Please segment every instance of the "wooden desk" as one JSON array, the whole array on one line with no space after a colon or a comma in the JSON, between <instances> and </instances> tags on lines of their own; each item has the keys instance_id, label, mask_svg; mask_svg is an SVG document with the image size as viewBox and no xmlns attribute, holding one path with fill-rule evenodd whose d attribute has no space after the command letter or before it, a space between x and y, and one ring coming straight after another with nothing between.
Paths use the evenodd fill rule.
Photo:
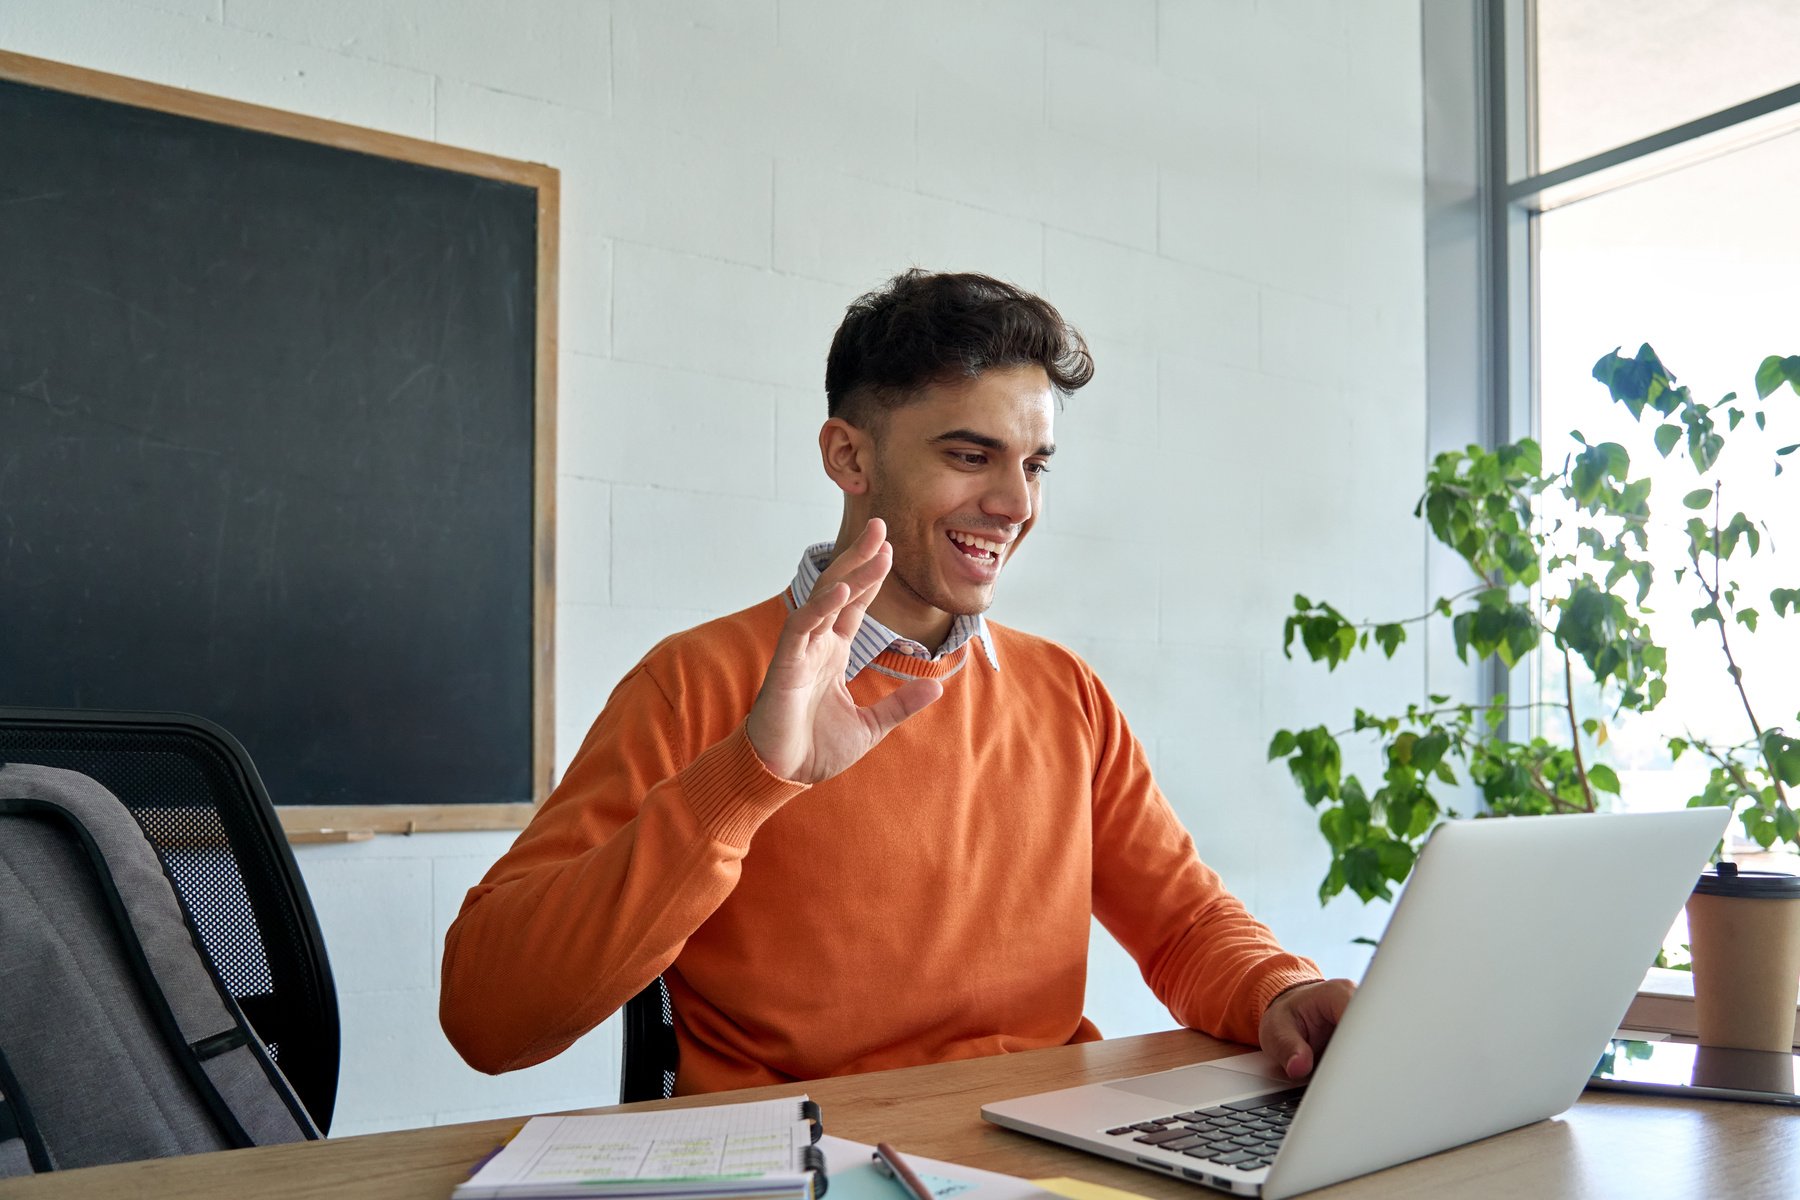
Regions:
<instances>
[{"instance_id":1,"label":"wooden desk","mask_svg":"<svg viewBox=\"0 0 1800 1200\"><path fill-rule=\"evenodd\" d=\"M1592 1092L1562 1117L1316 1193L1331 1200L1384 1197L1621 1197L1735 1195L1746 1197L1800 1197L1800 1114L1782 1107L1718 1101L1679 1101ZM821 1102L829 1132L860 1141L889 1140L904 1150L1027 1177L1072 1176L1167 1200L1203 1200L1218 1193L1000 1129L979 1119L984 1101L1202 1061L1240 1049L1196 1033L1173 1031L1084 1045L733 1093L733 1098L754 1099L806 1091ZM517 1120L501 1120L95 1168L0 1183L0 1200L118 1200L157 1197L209 1200L368 1197L384 1200L444 1200L476 1161L519 1126ZM702 1097L640 1106L667 1107L710 1101Z\"/></svg>"}]
</instances>

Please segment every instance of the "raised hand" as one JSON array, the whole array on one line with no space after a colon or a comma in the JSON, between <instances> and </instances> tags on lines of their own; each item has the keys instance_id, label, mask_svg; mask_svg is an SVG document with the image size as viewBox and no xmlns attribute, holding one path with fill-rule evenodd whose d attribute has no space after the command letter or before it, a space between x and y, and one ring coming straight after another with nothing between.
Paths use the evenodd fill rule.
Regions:
<instances>
[{"instance_id":1,"label":"raised hand","mask_svg":"<svg viewBox=\"0 0 1800 1200\"><path fill-rule=\"evenodd\" d=\"M840 773L858 760L898 724L940 697L943 686L934 680L912 680L870 707L858 707L845 685L844 673L854 635L892 565L892 549L885 539L885 522L873 518L851 546L840 553L819 579L806 603L788 615L762 686L748 718L747 733L753 748L773 774L798 782L817 783Z\"/></svg>"}]
</instances>

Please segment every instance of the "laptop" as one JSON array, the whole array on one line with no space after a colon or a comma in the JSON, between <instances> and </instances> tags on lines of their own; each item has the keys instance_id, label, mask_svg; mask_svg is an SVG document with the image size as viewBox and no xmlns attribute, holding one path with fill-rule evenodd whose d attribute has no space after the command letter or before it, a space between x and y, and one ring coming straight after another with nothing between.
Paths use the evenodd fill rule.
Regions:
<instances>
[{"instance_id":1,"label":"laptop","mask_svg":"<svg viewBox=\"0 0 1800 1200\"><path fill-rule=\"evenodd\" d=\"M1260 1051L1167 1071L987 1104L981 1114L996 1124L1235 1194L1274 1198L1290 1196L1454 1147L1557 1114L1575 1103L1731 817L1724 807L1673 812L1522 817L1448 822L1431 834L1335 1037L1302 1090Z\"/></svg>"}]
</instances>

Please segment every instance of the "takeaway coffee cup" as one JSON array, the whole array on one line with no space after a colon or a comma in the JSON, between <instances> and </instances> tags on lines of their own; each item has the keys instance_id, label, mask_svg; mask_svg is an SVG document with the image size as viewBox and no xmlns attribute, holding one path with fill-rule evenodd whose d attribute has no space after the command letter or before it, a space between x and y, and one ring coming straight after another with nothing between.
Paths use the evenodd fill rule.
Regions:
<instances>
[{"instance_id":1,"label":"takeaway coffee cup","mask_svg":"<svg viewBox=\"0 0 1800 1200\"><path fill-rule=\"evenodd\" d=\"M1723 862L1703 873L1687 904L1699 1042L1704 1046L1790 1052L1794 1042L1797 998L1800 994L1800 876L1739 870L1735 863Z\"/></svg>"}]
</instances>

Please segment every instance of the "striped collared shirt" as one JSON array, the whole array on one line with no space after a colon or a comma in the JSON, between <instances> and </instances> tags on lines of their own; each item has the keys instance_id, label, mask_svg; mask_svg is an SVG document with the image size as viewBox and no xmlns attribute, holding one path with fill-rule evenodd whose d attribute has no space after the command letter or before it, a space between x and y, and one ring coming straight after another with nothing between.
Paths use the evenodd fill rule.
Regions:
<instances>
[{"instance_id":1,"label":"striped collared shirt","mask_svg":"<svg viewBox=\"0 0 1800 1200\"><path fill-rule=\"evenodd\" d=\"M999 666L991 634L981 613L954 616L947 638L935 653L923 645L890 630L866 613L853 641L845 672L846 682L854 678L884 650L891 649L898 653L930 661L942 658L955 652L972 639L976 640L991 668L997 671ZM835 542L810 545L802 555L797 572L790 586L790 603L796 608L806 602L835 551Z\"/></svg>"}]
</instances>

